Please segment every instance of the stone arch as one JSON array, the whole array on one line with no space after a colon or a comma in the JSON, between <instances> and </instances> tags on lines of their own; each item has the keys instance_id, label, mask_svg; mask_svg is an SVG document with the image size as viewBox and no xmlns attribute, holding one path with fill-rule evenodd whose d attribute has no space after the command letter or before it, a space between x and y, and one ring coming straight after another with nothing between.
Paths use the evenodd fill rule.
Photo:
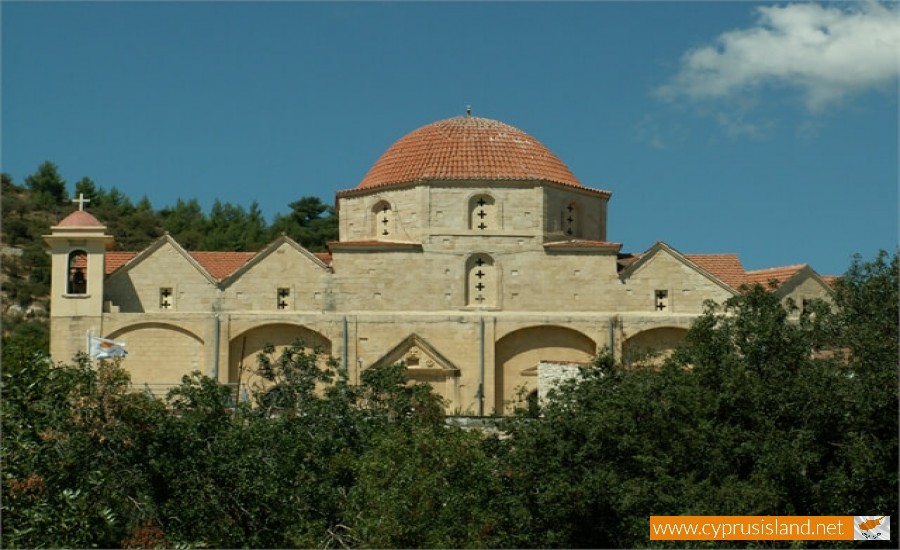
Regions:
<instances>
[{"instance_id":1,"label":"stone arch","mask_svg":"<svg viewBox=\"0 0 900 550\"><path fill-rule=\"evenodd\" d=\"M524 388L523 396L527 396L537 388L537 366L541 361L568 362L590 362L595 358L597 351L596 342L581 332L570 328L553 325L543 325L519 329L504 336L495 343L495 412L508 412L519 391Z\"/></svg>"},{"instance_id":2,"label":"stone arch","mask_svg":"<svg viewBox=\"0 0 900 550\"><path fill-rule=\"evenodd\" d=\"M76 249L69 252L67 259L67 276L66 293L75 295L78 294L87 294L87 271L88 255L86 251L82 249Z\"/></svg>"},{"instance_id":3,"label":"stone arch","mask_svg":"<svg viewBox=\"0 0 900 550\"><path fill-rule=\"evenodd\" d=\"M473 196L469 199L468 212L468 228L472 230L481 231L495 230L499 229L499 222L498 209L495 198L491 195L487 193L481 193Z\"/></svg>"},{"instance_id":4,"label":"stone arch","mask_svg":"<svg viewBox=\"0 0 900 550\"><path fill-rule=\"evenodd\" d=\"M623 342L622 355L623 364L659 364L672 354L688 332L687 328L671 326L658 327L642 331L629 337Z\"/></svg>"},{"instance_id":5,"label":"stone arch","mask_svg":"<svg viewBox=\"0 0 900 550\"><path fill-rule=\"evenodd\" d=\"M266 344L274 345L276 355L299 339L308 350L317 349L321 351L320 362L323 367L332 352L332 344L330 340L320 333L299 324L285 323L267 323L250 328L232 338L229 344L228 383L239 384L250 387L254 385L262 384L262 380L255 373L257 365L257 355L262 351Z\"/></svg>"},{"instance_id":6,"label":"stone arch","mask_svg":"<svg viewBox=\"0 0 900 550\"><path fill-rule=\"evenodd\" d=\"M211 366L205 363L204 342L197 334L183 327L174 324L161 322L147 322L124 327L110 333L107 338L124 341L129 355L123 360L122 366L130 373L134 387L149 386L155 395L162 396L172 387L180 384L182 377L194 371L199 371L208 374Z\"/></svg>"},{"instance_id":7,"label":"stone arch","mask_svg":"<svg viewBox=\"0 0 900 550\"><path fill-rule=\"evenodd\" d=\"M389 240L394 239L396 230L396 213L388 200L379 200L372 208L372 223L371 232L374 238L381 240Z\"/></svg>"}]
</instances>

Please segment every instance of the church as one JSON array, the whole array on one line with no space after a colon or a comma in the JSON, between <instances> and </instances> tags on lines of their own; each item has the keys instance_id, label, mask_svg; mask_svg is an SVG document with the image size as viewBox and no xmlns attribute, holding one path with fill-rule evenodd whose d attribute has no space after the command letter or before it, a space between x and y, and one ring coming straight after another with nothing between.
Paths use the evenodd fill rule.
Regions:
<instances>
[{"instance_id":1,"label":"church","mask_svg":"<svg viewBox=\"0 0 900 550\"><path fill-rule=\"evenodd\" d=\"M554 369L590 362L604 348L626 363L645 353L667 354L676 346L709 299L719 303L737 294L742 284L777 282L771 290L801 306L810 299L830 297L829 281L804 264L747 272L735 254L686 254L661 241L641 253L627 253L607 235L607 213L611 192L584 185L555 154L529 134L501 121L466 115L427 124L400 138L384 152L356 187L336 193L340 238L324 253L311 253L284 235L256 253L189 251L167 234L139 252L113 251L114 235L81 205L44 236L52 253L51 356L61 362L87 349L88 334L124 343L129 353L121 364L131 375L133 385L161 395L194 370L240 390L261 383L255 375L256 356L268 342L278 349L298 339L334 358L354 383L363 371L404 361L410 379L428 383L445 399L448 412L473 416L507 413L518 398L535 393Z\"/></svg>"}]
</instances>

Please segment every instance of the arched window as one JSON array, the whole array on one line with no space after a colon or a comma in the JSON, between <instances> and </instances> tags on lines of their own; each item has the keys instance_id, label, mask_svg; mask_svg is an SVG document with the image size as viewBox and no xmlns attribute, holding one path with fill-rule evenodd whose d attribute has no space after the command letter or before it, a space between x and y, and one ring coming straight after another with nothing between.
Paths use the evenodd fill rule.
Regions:
<instances>
[{"instance_id":1,"label":"arched window","mask_svg":"<svg viewBox=\"0 0 900 550\"><path fill-rule=\"evenodd\" d=\"M69 253L68 258L67 294L87 294L87 266L88 254L83 250L75 250Z\"/></svg>"},{"instance_id":2,"label":"arched window","mask_svg":"<svg viewBox=\"0 0 900 550\"><path fill-rule=\"evenodd\" d=\"M373 235L376 239L383 240L390 240L394 238L395 229L395 214L389 202L383 200L376 203L372 210L373 226Z\"/></svg>"},{"instance_id":3,"label":"arched window","mask_svg":"<svg viewBox=\"0 0 900 550\"><path fill-rule=\"evenodd\" d=\"M497 288L498 284L494 260L487 254L477 254L472 256L467 260L466 267L467 288L466 299L467 305L479 307L484 306L495 306L497 302Z\"/></svg>"},{"instance_id":4,"label":"arched window","mask_svg":"<svg viewBox=\"0 0 900 550\"><path fill-rule=\"evenodd\" d=\"M469 229L480 231L494 230L499 229L499 222L497 214L497 206L493 197L486 194L480 194L471 198L469 202L469 216L468 225Z\"/></svg>"},{"instance_id":5,"label":"arched window","mask_svg":"<svg viewBox=\"0 0 900 550\"><path fill-rule=\"evenodd\" d=\"M561 226L565 235L571 238L575 238L580 236L580 221L581 215L579 203L571 202L563 210L561 214L562 218Z\"/></svg>"}]
</instances>

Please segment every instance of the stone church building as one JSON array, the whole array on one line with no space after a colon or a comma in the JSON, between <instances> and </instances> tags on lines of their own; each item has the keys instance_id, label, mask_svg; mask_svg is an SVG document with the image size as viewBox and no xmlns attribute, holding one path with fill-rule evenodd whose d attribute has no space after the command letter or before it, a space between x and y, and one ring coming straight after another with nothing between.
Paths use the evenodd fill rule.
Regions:
<instances>
[{"instance_id":1,"label":"stone church building","mask_svg":"<svg viewBox=\"0 0 900 550\"><path fill-rule=\"evenodd\" d=\"M281 347L299 339L328 353L358 382L361 371L404 361L411 379L430 383L446 400L448 411L466 414L501 414L518 395L538 390L539 364L589 363L604 346L626 361L644 350L665 353L676 345L708 299L720 302L738 293L742 283L778 281L777 293L796 302L829 296L828 282L805 264L747 272L735 254L684 254L661 241L640 254L627 254L607 235L607 210L611 192L585 186L556 155L527 133L497 120L462 115L423 126L394 142L354 188L336 193L341 233L326 253L312 253L283 236L256 253L187 251L167 234L139 252L111 251L115 236L83 207L60 221L45 238L52 252L51 354L64 362L85 348L88 333L126 343L129 354L122 362L137 387L162 393L194 369L231 385L255 384L255 357L267 342Z\"/></svg>"}]
</instances>

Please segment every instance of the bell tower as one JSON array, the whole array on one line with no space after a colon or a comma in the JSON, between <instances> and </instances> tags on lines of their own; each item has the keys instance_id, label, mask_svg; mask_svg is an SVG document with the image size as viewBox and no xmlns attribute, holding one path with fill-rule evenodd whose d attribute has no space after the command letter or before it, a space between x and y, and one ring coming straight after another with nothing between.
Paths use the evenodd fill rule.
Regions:
<instances>
[{"instance_id":1,"label":"bell tower","mask_svg":"<svg viewBox=\"0 0 900 550\"><path fill-rule=\"evenodd\" d=\"M105 251L113 246L113 236L106 234L106 227L84 209L84 204L90 201L81 195L72 202L77 202L80 208L49 229L51 234L43 236L51 251L51 286L50 327L51 355L54 361L70 361L73 355L79 351L86 351L86 334L92 329L97 336L102 335L102 322L105 268Z\"/></svg>"}]
</instances>

